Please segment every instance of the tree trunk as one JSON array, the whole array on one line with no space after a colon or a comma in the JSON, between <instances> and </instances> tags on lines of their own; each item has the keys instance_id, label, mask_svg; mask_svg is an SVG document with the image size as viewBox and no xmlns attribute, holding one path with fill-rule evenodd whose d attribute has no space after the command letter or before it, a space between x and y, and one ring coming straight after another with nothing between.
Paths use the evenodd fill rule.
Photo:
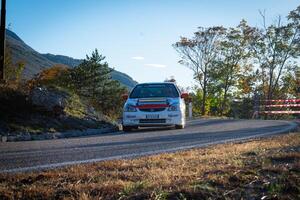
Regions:
<instances>
[{"instance_id":1,"label":"tree trunk","mask_svg":"<svg viewBox=\"0 0 300 200\"><path fill-rule=\"evenodd\" d=\"M269 74L270 78L269 76L270 80L269 78L269 84L267 96L267 100L271 100L272 96L272 90L273 76L273 70L271 70Z\"/></svg>"},{"instance_id":2,"label":"tree trunk","mask_svg":"<svg viewBox=\"0 0 300 200\"><path fill-rule=\"evenodd\" d=\"M203 88L203 92L202 105L202 115L205 115L205 111L206 109L205 110L206 104L205 106L206 102L206 98L207 88L206 89L207 85L206 74L204 74Z\"/></svg>"},{"instance_id":3,"label":"tree trunk","mask_svg":"<svg viewBox=\"0 0 300 200\"><path fill-rule=\"evenodd\" d=\"M225 106L227 98L227 94L228 90L226 85L224 92L223 101L222 102L220 114L222 117L223 113Z\"/></svg>"},{"instance_id":4,"label":"tree trunk","mask_svg":"<svg viewBox=\"0 0 300 200\"><path fill-rule=\"evenodd\" d=\"M229 82L229 73L226 78L224 89L224 93L223 100L221 105L221 109L220 114L222 117L224 109L227 97L227 93L229 88L228 86ZM232 69L230 72L231 74Z\"/></svg>"}]
</instances>

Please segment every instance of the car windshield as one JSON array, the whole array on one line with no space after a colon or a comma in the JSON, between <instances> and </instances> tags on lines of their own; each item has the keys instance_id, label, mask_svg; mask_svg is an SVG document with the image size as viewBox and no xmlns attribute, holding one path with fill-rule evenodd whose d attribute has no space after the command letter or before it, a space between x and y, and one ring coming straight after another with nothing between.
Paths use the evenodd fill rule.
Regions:
<instances>
[{"instance_id":1,"label":"car windshield","mask_svg":"<svg viewBox=\"0 0 300 200\"><path fill-rule=\"evenodd\" d=\"M174 98L179 97L179 94L176 88L173 84L144 84L140 85L137 85L131 93L130 98L142 98L161 97L167 97Z\"/></svg>"}]
</instances>

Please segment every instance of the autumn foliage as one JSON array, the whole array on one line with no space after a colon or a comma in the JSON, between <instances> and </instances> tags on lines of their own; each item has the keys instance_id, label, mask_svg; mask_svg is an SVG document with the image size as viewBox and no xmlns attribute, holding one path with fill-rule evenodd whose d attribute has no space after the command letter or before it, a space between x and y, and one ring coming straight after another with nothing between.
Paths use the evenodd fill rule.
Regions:
<instances>
[{"instance_id":1,"label":"autumn foliage","mask_svg":"<svg viewBox=\"0 0 300 200\"><path fill-rule=\"evenodd\" d=\"M59 84L58 82L60 78L61 77L68 72L69 68L67 66L61 65L55 65L51 67L42 71L38 74L37 73L36 77L28 81L27 84L28 88L32 89L34 87L41 85L51 85Z\"/></svg>"},{"instance_id":2,"label":"autumn foliage","mask_svg":"<svg viewBox=\"0 0 300 200\"><path fill-rule=\"evenodd\" d=\"M251 26L244 19L235 27L228 27L216 26L205 28L199 27L191 38L183 37L177 42L173 46L178 53L180 57L179 63L193 71L196 84L194 95L196 102L197 109L201 111L201 115L223 115L232 116L232 114L237 107L232 102L236 102L243 104L243 102L251 102L248 106L239 109L247 109L248 114L254 110L248 110L255 97L261 100L275 99L296 98L299 94L299 77L296 73L300 71L299 59L300 55L300 6L293 10L289 14L284 21L280 17L276 18L270 25L266 23L266 17L265 13L260 12L263 22L262 26Z\"/></svg>"}]
</instances>

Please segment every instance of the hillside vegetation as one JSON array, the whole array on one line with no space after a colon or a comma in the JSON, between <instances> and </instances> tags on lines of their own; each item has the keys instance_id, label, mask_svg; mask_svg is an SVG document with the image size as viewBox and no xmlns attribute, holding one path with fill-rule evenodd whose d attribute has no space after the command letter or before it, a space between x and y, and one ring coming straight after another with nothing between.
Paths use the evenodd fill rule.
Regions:
<instances>
[{"instance_id":1,"label":"hillside vegetation","mask_svg":"<svg viewBox=\"0 0 300 200\"><path fill-rule=\"evenodd\" d=\"M95 50L92 54L82 61L78 66L71 68L61 65L56 65L42 71L32 79L25 82L22 80L20 75L24 67L24 63L12 64L9 54L6 56L5 77L6 82L0 85L0 133L3 135L20 134L39 134L45 132L50 132L63 131L75 129L84 130L88 128L93 128L114 127L113 121L120 116L122 105L121 95L128 90L117 81L111 79L111 73L112 70L104 60L105 58Z\"/></svg>"},{"instance_id":2,"label":"hillside vegetation","mask_svg":"<svg viewBox=\"0 0 300 200\"><path fill-rule=\"evenodd\" d=\"M30 79L43 70L51 67L55 65L60 64L70 67L75 67L82 63L83 59L76 59L71 57L60 55L46 54L42 54L36 51L25 43L22 39L13 32L9 30L6 30L6 43L12 58L12 62L16 63L22 61L24 64L24 70L22 73L22 77L26 79ZM118 81L129 89L133 88L137 83L129 76L123 73L116 70L111 70L112 78Z\"/></svg>"},{"instance_id":3,"label":"hillside vegetation","mask_svg":"<svg viewBox=\"0 0 300 200\"><path fill-rule=\"evenodd\" d=\"M7 44L4 75L5 75L5 82L0 84L0 135L21 135L63 132L69 130L85 130L91 128L97 128L116 127L115 120L120 117L122 105L121 95L134 87L136 83L132 78L125 74L112 69L108 65L104 60L105 58L95 50L92 55L80 60L65 56L48 54L41 54L36 51L23 42L21 38L11 31L6 30L7 40ZM51 105L56 102L57 106Z\"/></svg>"}]
</instances>

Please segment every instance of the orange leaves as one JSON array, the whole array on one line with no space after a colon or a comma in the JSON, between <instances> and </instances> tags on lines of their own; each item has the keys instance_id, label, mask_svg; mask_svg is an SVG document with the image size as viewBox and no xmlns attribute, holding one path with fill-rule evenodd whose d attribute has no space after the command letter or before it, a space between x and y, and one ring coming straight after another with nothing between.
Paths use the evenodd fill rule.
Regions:
<instances>
[{"instance_id":1,"label":"orange leaves","mask_svg":"<svg viewBox=\"0 0 300 200\"><path fill-rule=\"evenodd\" d=\"M42 71L38 76L37 79L41 82L54 80L57 77L68 71L68 68L66 66L62 65L56 65L52 66L52 67Z\"/></svg>"},{"instance_id":2,"label":"orange leaves","mask_svg":"<svg viewBox=\"0 0 300 200\"><path fill-rule=\"evenodd\" d=\"M33 88L38 85L50 85L52 84L57 85L56 82L60 80L57 78L68 72L69 68L63 65L55 65L51 67L42 71L34 78L28 81L27 80L26 87L27 90L31 90Z\"/></svg>"}]
</instances>

